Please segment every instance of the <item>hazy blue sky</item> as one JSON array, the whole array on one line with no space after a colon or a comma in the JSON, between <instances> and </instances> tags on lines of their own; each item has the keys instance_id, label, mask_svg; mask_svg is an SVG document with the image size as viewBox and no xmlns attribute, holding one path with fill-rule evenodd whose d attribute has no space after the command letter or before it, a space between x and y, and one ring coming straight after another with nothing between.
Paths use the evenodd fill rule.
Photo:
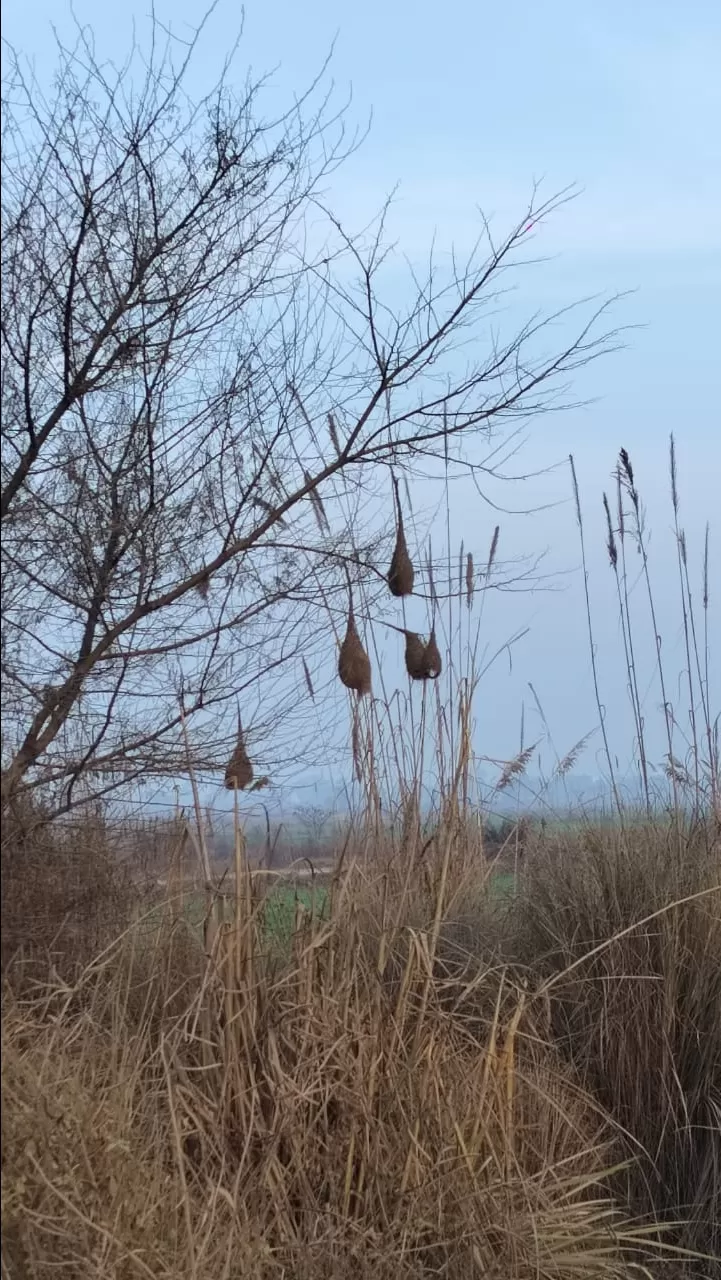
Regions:
<instances>
[{"instance_id":1,"label":"hazy blue sky","mask_svg":"<svg viewBox=\"0 0 721 1280\"><path fill-rule=\"evenodd\" d=\"M565 457L574 451L589 524L591 576L603 692L623 755L627 723L610 574L604 556L600 499L621 444L630 452L647 507L665 652L674 671L681 669L681 636L671 575L666 441L674 430L678 447L683 520L697 564L706 520L715 518L721 481L721 414L719 407L721 293L721 5L708 0L581 4L561 0L501 6L458 0L337 5L325 0L267 0L247 5L241 58L257 72L274 69L271 92L282 100L308 83L337 34L332 72L340 90L353 85L352 117L362 122L373 109L372 132L361 150L335 179L330 199L343 217L360 227L398 183L389 230L410 259L423 257L434 234L440 248L469 245L478 233L477 205L503 223L519 214L537 177L550 192L575 182L584 192L542 229L536 248L552 260L518 280L521 301L531 309L598 292L635 291L614 313L619 323L645 326L628 335L628 348L579 375L575 392L595 403L533 426L524 456L524 468L561 466L509 496L512 505L561 504L532 517L501 520L505 551L549 549L547 569L577 570L578 554ZM558 746L563 751L596 723L581 602L581 578L576 571L556 593L493 600L485 615L492 640L528 623L533 631L518 652L512 675L503 670L480 692L479 736L490 755L514 752L522 699L533 723L526 682L532 680L544 704ZM41 79L52 55L49 22L67 28L65 7L49 0L14 0L4 4L4 36L35 58ZM148 13L143 0L105 6L76 0L76 15L94 26L101 56L124 48L132 20ZM210 24L196 75L212 74L241 10L224 2ZM479 554L486 548L494 520L468 498L456 514L459 529ZM158 0L155 12L179 33L203 11L198 2ZM718 518L711 538L716 577L721 559ZM721 696L717 664L712 689L717 711ZM712 613L718 642L719 600Z\"/></svg>"}]
</instances>

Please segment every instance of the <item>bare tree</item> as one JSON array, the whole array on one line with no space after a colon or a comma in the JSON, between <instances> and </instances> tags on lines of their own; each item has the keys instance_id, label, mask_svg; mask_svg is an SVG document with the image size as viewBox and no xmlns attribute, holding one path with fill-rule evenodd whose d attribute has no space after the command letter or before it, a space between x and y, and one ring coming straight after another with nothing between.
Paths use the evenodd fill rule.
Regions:
<instances>
[{"instance_id":1,"label":"bare tree","mask_svg":"<svg viewBox=\"0 0 721 1280\"><path fill-rule=\"evenodd\" d=\"M470 259L443 272L432 260L405 313L394 312L380 295L386 250L381 217L371 233L351 237L324 206L323 184L355 147L320 80L283 115L261 117L262 82L237 90L230 59L211 93L197 101L187 96L188 73L203 27L182 46L154 23L144 55L135 47L120 70L101 63L85 30L71 49L58 46L58 77L48 98L11 50L4 89L2 351L3 801L38 787L54 812L144 777L177 774L184 760L178 695L183 694L198 761L211 770L223 764L228 741L218 734L218 712L262 681L262 704L279 717L305 690L302 681L270 686L328 631L328 604L344 589L345 567L375 583L378 528L363 515L375 477L435 460L488 475L501 466L497 442L530 416L557 404L569 372L611 346L611 334L597 332L595 309L569 343L549 354L539 339L553 316L536 316L504 343L489 340L483 320L523 249L530 225L566 197L532 205L498 244L486 226ZM270 711L256 731L270 732Z\"/></svg>"}]
</instances>

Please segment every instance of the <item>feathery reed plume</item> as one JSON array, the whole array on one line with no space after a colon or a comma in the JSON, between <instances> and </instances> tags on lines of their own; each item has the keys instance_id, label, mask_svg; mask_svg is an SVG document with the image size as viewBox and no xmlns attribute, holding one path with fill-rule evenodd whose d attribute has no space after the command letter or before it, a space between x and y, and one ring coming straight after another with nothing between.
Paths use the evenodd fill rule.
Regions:
<instances>
[{"instance_id":1,"label":"feathery reed plume","mask_svg":"<svg viewBox=\"0 0 721 1280\"><path fill-rule=\"evenodd\" d=\"M675 441L673 433L670 434L670 473L672 501L674 512L678 514L679 505Z\"/></svg>"},{"instance_id":2,"label":"feathery reed plume","mask_svg":"<svg viewBox=\"0 0 721 1280\"><path fill-rule=\"evenodd\" d=\"M360 784L363 780L361 742L360 733L360 724L356 706L353 710L351 738L353 764L355 777Z\"/></svg>"},{"instance_id":3,"label":"feathery reed plume","mask_svg":"<svg viewBox=\"0 0 721 1280\"><path fill-rule=\"evenodd\" d=\"M606 515L607 527L607 548L611 567L616 571L618 558L614 532L612 522L609 503L605 491L603 497L604 510Z\"/></svg>"},{"instance_id":4,"label":"feathery reed plume","mask_svg":"<svg viewBox=\"0 0 721 1280\"><path fill-rule=\"evenodd\" d=\"M634 482L634 478L633 471L628 453L624 447L620 451L620 459L622 467L626 475L630 485L633 486Z\"/></svg>"},{"instance_id":5,"label":"feathery reed plume","mask_svg":"<svg viewBox=\"0 0 721 1280\"><path fill-rule=\"evenodd\" d=\"M306 686L312 700L315 700L315 693L309 669L304 656L302 659L302 664Z\"/></svg>"},{"instance_id":6,"label":"feathery reed plume","mask_svg":"<svg viewBox=\"0 0 721 1280\"><path fill-rule=\"evenodd\" d=\"M684 764L678 758L673 755L669 755L665 758L664 765L664 772L668 778L682 786L689 787L692 780Z\"/></svg>"},{"instance_id":7,"label":"feathery reed plume","mask_svg":"<svg viewBox=\"0 0 721 1280\"><path fill-rule=\"evenodd\" d=\"M579 757L585 748L589 739L590 735L588 734L582 737L568 752L564 757L559 760L554 774L559 778L565 777L574 767Z\"/></svg>"},{"instance_id":8,"label":"feathery reed plume","mask_svg":"<svg viewBox=\"0 0 721 1280\"><path fill-rule=\"evenodd\" d=\"M494 530L486 568L486 576L489 577L496 557L499 539L500 530L500 526L497 525Z\"/></svg>"},{"instance_id":9,"label":"feathery reed plume","mask_svg":"<svg viewBox=\"0 0 721 1280\"><path fill-rule=\"evenodd\" d=\"M537 745L537 742L520 751L515 758L506 763L503 770L496 789L499 791L504 790L509 786L513 779L522 776L525 772L531 760Z\"/></svg>"},{"instance_id":10,"label":"feathery reed plume","mask_svg":"<svg viewBox=\"0 0 721 1280\"><path fill-rule=\"evenodd\" d=\"M434 575L432 551L432 543L429 537L426 567L427 569L431 601L435 607L438 599L437 595Z\"/></svg>"},{"instance_id":11,"label":"feathery reed plume","mask_svg":"<svg viewBox=\"0 0 721 1280\"><path fill-rule=\"evenodd\" d=\"M341 646L338 663L338 671L339 677L344 686L357 693L360 698L371 691L371 667L370 660L361 642L355 623L352 596L349 589L349 600L348 617L346 633Z\"/></svg>"},{"instance_id":12,"label":"feathery reed plume","mask_svg":"<svg viewBox=\"0 0 721 1280\"><path fill-rule=\"evenodd\" d=\"M326 534L330 532L330 527L321 496L316 487L311 487L308 496L309 496L317 523L321 532ZM307 485L312 484L312 479L307 471L304 469L304 478Z\"/></svg>"},{"instance_id":13,"label":"feathery reed plume","mask_svg":"<svg viewBox=\"0 0 721 1280\"><path fill-rule=\"evenodd\" d=\"M230 790L241 790L247 788L253 780L253 769L246 750L240 714L238 710L238 725L236 745L225 772L225 787Z\"/></svg>"},{"instance_id":14,"label":"feathery reed plume","mask_svg":"<svg viewBox=\"0 0 721 1280\"><path fill-rule=\"evenodd\" d=\"M635 486L633 469L627 451L622 448L619 455L621 468L626 480L626 487L637 515L640 516L640 501L638 492Z\"/></svg>"},{"instance_id":15,"label":"feathery reed plume","mask_svg":"<svg viewBox=\"0 0 721 1280\"><path fill-rule=\"evenodd\" d=\"M398 598L412 594L414 583L414 569L409 554L405 537L397 479L393 476L397 526L396 541L387 577L388 586L392 595Z\"/></svg>"},{"instance_id":16,"label":"feathery reed plume","mask_svg":"<svg viewBox=\"0 0 721 1280\"><path fill-rule=\"evenodd\" d=\"M466 587L466 599L469 611L472 607L474 592L474 563L472 553L468 551L466 565L465 581Z\"/></svg>"},{"instance_id":17,"label":"feathery reed plume","mask_svg":"<svg viewBox=\"0 0 721 1280\"><path fill-rule=\"evenodd\" d=\"M335 421L333 414L328 411L327 420L329 433L332 443L337 455L340 457L342 452L341 449Z\"/></svg>"}]
</instances>

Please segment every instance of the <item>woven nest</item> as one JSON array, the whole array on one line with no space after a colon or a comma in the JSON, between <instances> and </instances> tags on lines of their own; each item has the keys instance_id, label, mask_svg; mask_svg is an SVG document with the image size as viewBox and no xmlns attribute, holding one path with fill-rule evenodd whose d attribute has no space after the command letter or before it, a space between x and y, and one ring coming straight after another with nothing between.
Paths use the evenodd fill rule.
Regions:
<instances>
[{"instance_id":1,"label":"woven nest","mask_svg":"<svg viewBox=\"0 0 721 1280\"><path fill-rule=\"evenodd\" d=\"M392 595L399 598L413 594L414 578L414 568L408 551L402 522L399 520L395 547L392 557L387 577L388 586Z\"/></svg>"},{"instance_id":2,"label":"woven nest","mask_svg":"<svg viewBox=\"0 0 721 1280\"><path fill-rule=\"evenodd\" d=\"M242 728L239 721L236 746L226 769L225 776L225 787L230 790L241 790L247 788L253 780L253 768L246 750Z\"/></svg>"},{"instance_id":3,"label":"woven nest","mask_svg":"<svg viewBox=\"0 0 721 1280\"><path fill-rule=\"evenodd\" d=\"M429 679L435 679L440 675L442 668L442 661L435 637L435 631L432 629L428 642L424 642L418 634L410 631L405 631L405 663L407 672L412 679L423 681Z\"/></svg>"},{"instance_id":4,"label":"woven nest","mask_svg":"<svg viewBox=\"0 0 721 1280\"><path fill-rule=\"evenodd\" d=\"M341 646L338 664L339 677L344 686L357 693L360 698L371 691L371 667L370 660L364 649L357 631L351 604L349 610L346 634Z\"/></svg>"},{"instance_id":5,"label":"woven nest","mask_svg":"<svg viewBox=\"0 0 721 1280\"><path fill-rule=\"evenodd\" d=\"M436 679L441 674L442 668L442 661L440 652L436 641L435 630L432 629L425 650L424 658L425 662L427 678Z\"/></svg>"},{"instance_id":6,"label":"woven nest","mask_svg":"<svg viewBox=\"0 0 721 1280\"><path fill-rule=\"evenodd\" d=\"M409 631L405 631L405 661L407 672L412 679L421 680L426 679L425 660L425 645L419 634Z\"/></svg>"},{"instance_id":7,"label":"woven nest","mask_svg":"<svg viewBox=\"0 0 721 1280\"><path fill-rule=\"evenodd\" d=\"M394 478L394 483L397 518L397 527L396 542L387 577L389 589L393 596L398 598L413 594L414 578L414 568L408 550L405 536L397 482Z\"/></svg>"}]
</instances>

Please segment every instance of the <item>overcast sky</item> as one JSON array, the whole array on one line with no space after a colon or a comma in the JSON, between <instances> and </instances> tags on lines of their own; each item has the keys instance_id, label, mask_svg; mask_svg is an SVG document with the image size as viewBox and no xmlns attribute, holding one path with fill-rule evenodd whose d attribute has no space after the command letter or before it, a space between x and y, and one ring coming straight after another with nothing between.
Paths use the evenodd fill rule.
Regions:
<instances>
[{"instance_id":1,"label":"overcast sky","mask_svg":"<svg viewBox=\"0 0 721 1280\"><path fill-rule=\"evenodd\" d=\"M718 495L721 488L721 414L719 406L721 299L721 6L711 0L642 0L580 5L566 0L500 5L449 0L438 6L423 0L339 5L328 0L267 0L247 5L241 58L256 72L273 71L270 92L280 102L306 86L337 36L331 72L341 92L352 86L351 118L361 123L373 112L371 133L360 151L334 179L330 200L344 218L359 228L397 186L388 230L410 260L422 261L434 236L440 249L469 246L478 234L478 206L503 226L520 214L536 178L549 193L577 182L583 193L539 231L534 248L550 260L518 278L514 306L530 311L592 294L634 291L614 311L616 323L639 326L627 335L627 349L578 374L575 396L594 403L532 424L522 459L523 470L552 469L507 495L509 507L545 506L537 515L500 518L505 554L549 549L544 571L560 573L557 591L493 600L484 614L491 644L527 624L532 630L516 653L513 671L500 667L479 693L477 741L490 756L513 754L524 700L529 737L534 736L528 681L533 681L561 753L596 724L566 455L574 452L588 521L591 579L602 690L619 756L630 756L627 712L611 577L605 558L601 500L620 445L629 450L648 511L653 571L666 659L675 677L682 671L682 637L673 577L667 463L668 433L677 436L683 523L694 565L700 565L705 522L712 519L712 570L721 591ZM3 5L5 38L34 58L41 81L52 65L51 20L63 32L69 25L63 6L50 0L9 0ZM126 47L132 20L147 17L145 0L110 6L76 0L76 16L93 25L101 58ZM199 86L212 78L241 9L224 2L210 24L195 72ZM454 512L455 527L481 558L496 519L463 494ZM198 2L157 0L156 13L179 33L202 12ZM649 651L647 719L659 725ZM719 710L721 689L718 661L712 674L712 703ZM718 643L720 612L716 597L711 612ZM663 751L661 732L651 727L653 750ZM583 769L596 772L593 750Z\"/></svg>"}]
</instances>

